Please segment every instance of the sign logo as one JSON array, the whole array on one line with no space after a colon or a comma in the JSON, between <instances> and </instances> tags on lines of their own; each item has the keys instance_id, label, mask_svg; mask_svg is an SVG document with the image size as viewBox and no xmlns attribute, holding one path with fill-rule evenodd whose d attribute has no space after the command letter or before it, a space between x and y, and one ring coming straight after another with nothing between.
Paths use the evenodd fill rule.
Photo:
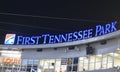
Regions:
<instances>
[{"instance_id":1,"label":"sign logo","mask_svg":"<svg viewBox=\"0 0 120 72\"><path fill-rule=\"evenodd\" d=\"M6 34L6 35L5 39L4 44L14 44L16 34Z\"/></svg>"}]
</instances>

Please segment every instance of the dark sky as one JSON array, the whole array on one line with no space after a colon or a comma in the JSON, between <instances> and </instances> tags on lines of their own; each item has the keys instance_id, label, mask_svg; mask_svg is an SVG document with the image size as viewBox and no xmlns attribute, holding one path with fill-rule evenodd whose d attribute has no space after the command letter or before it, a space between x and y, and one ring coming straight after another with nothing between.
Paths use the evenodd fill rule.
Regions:
<instances>
[{"instance_id":1,"label":"dark sky","mask_svg":"<svg viewBox=\"0 0 120 72\"><path fill-rule=\"evenodd\" d=\"M114 21L119 21L120 15L120 2L107 0L100 1L96 0L94 1L88 0L90 1L84 0L77 0L79 1L73 0L53 0L55 1L47 0L37 0L39 1L33 0L27 0L29 1L23 0L24 1L18 0L13 1L11 0L7 0L9 1L0 2L0 32L3 33L12 33L31 34L35 34L50 33L54 34L70 32L75 31L81 30L92 27L96 24L103 24L108 23ZM11 13L9 14L1 14L3 13ZM29 15L27 16L20 16L22 15ZM12 15L14 14L20 14L18 15ZM56 19L56 17L58 18L62 18L60 19ZM49 17L53 17L54 18L49 18ZM64 18L68 18L69 19L64 19ZM44 17L41 17L42 16ZM81 20L82 19L84 20ZM85 20L87 21L84 21Z\"/></svg>"}]
</instances>

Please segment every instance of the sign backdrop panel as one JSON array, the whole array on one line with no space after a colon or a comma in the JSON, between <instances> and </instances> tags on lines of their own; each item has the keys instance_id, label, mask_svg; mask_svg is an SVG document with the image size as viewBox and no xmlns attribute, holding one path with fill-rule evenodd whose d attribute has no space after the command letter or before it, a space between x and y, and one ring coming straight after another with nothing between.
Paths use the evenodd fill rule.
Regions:
<instances>
[{"instance_id":1,"label":"sign backdrop panel","mask_svg":"<svg viewBox=\"0 0 120 72\"><path fill-rule=\"evenodd\" d=\"M31 45L46 44L53 44L57 43L70 42L79 40L88 39L90 38L99 36L114 32L118 30L119 30L119 26L117 21L114 21L114 22L103 24L97 24L93 27L92 25L92 27L88 26L90 28L87 28L83 30L84 29L77 31L71 32L63 34L52 34L46 33L48 34L33 35L27 36L29 35L17 34L7 34L4 36L3 37L1 40L4 40L0 42L2 42L2 44L19 45Z\"/></svg>"}]
</instances>

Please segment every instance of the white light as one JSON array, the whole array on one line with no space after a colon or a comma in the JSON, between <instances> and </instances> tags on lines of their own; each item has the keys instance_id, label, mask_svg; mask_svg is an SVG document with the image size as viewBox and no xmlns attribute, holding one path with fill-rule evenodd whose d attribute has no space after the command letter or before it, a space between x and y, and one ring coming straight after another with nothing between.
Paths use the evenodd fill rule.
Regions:
<instances>
[{"instance_id":1,"label":"white light","mask_svg":"<svg viewBox=\"0 0 120 72\"><path fill-rule=\"evenodd\" d=\"M114 53L114 56L120 56L116 53Z\"/></svg>"},{"instance_id":2,"label":"white light","mask_svg":"<svg viewBox=\"0 0 120 72\"><path fill-rule=\"evenodd\" d=\"M16 65L13 65L13 69L15 66Z\"/></svg>"},{"instance_id":3,"label":"white light","mask_svg":"<svg viewBox=\"0 0 120 72\"><path fill-rule=\"evenodd\" d=\"M1 56L10 57L14 57L21 58L21 54L12 54L2 53Z\"/></svg>"},{"instance_id":4,"label":"white light","mask_svg":"<svg viewBox=\"0 0 120 72\"><path fill-rule=\"evenodd\" d=\"M85 58L81 57L80 56L80 60L83 60Z\"/></svg>"},{"instance_id":5,"label":"white light","mask_svg":"<svg viewBox=\"0 0 120 72\"><path fill-rule=\"evenodd\" d=\"M117 48L117 50L120 50L120 48Z\"/></svg>"},{"instance_id":6,"label":"white light","mask_svg":"<svg viewBox=\"0 0 120 72\"><path fill-rule=\"evenodd\" d=\"M4 50L0 51L2 53L7 53L12 54L10 53L14 54L12 53L18 54L22 52L18 51L13 51Z\"/></svg>"},{"instance_id":7,"label":"white light","mask_svg":"<svg viewBox=\"0 0 120 72\"><path fill-rule=\"evenodd\" d=\"M96 56L101 57L102 57L102 54Z\"/></svg>"},{"instance_id":8,"label":"white light","mask_svg":"<svg viewBox=\"0 0 120 72\"><path fill-rule=\"evenodd\" d=\"M109 53L112 57L113 55L114 54L114 56L118 56L118 54L117 53Z\"/></svg>"}]
</instances>

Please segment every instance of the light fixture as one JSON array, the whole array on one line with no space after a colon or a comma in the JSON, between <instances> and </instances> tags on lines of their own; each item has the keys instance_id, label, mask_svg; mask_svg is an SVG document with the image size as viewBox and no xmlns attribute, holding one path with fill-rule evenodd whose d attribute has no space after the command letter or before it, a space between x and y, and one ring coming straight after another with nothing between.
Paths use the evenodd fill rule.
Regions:
<instances>
[{"instance_id":1,"label":"light fixture","mask_svg":"<svg viewBox=\"0 0 120 72\"><path fill-rule=\"evenodd\" d=\"M109 53L112 57L113 55L114 54L114 56L119 56L117 53Z\"/></svg>"},{"instance_id":2,"label":"light fixture","mask_svg":"<svg viewBox=\"0 0 120 72\"><path fill-rule=\"evenodd\" d=\"M96 56L101 57L102 57L102 54L100 54Z\"/></svg>"},{"instance_id":3,"label":"light fixture","mask_svg":"<svg viewBox=\"0 0 120 72\"><path fill-rule=\"evenodd\" d=\"M18 54L22 52L18 51L11 51L5 50L1 50L0 52L2 53L13 54Z\"/></svg>"},{"instance_id":4,"label":"light fixture","mask_svg":"<svg viewBox=\"0 0 120 72\"><path fill-rule=\"evenodd\" d=\"M120 48L117 48L117 50L120 50Z\"/></svg>"},{"instance_id":5,"label":"light fixture","mask_svg":"<svg viewBox=\"0 0 120 72\"><path fill-rule=\"evenodd\" d=\"M10 57L15 57L20 58L21 56L21 54L12 54L6 53L2 53L1 56Z\"/></svg>"}]
</instances>

